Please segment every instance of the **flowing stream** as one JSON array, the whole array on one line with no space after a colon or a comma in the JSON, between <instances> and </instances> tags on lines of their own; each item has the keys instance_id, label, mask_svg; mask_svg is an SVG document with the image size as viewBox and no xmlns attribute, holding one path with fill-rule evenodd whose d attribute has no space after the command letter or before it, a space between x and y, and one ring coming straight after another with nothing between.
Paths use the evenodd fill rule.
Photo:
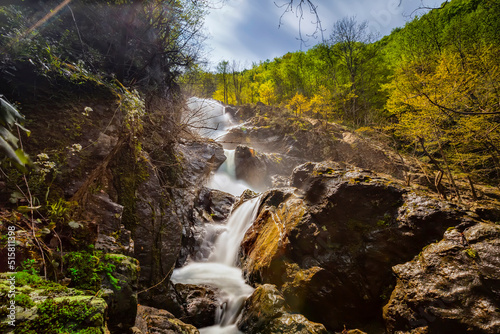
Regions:
<instances>
[{"instance_id":1,"label":"flowing stream","mask_svg":"<svg viewBox=\"0 0 500 334\"><path fill-rule=\"evenodd\" d=\"M215 286L221 291L221 306L216 315L216 325L200 329L201 334L232 334L241 333L236 327L236 321L241 310L244 300L253 292L253 288L245 283L241 270L236 266L238 253L241 243L247 230L252 224L256 217L260 203L260 196L246 201L232 211L223 229L218 236L213 246L211 254L204 261L192 262L181 268L174 270L171 279L174 283L195 284L207 284ZM234 126L229 115L224 113L224 107L215 101L192 98L188 102L190 109L190 116L200 134L213 139L221 138L226 132L229 127ZM234 150L225 150L226 160L209 182L207 186L211 188L221 190L239 196L244 190L249 188L244 182L236 180L234 157ZM207 225L207 230L211 229Z\"/></svg>"}]
</instances>

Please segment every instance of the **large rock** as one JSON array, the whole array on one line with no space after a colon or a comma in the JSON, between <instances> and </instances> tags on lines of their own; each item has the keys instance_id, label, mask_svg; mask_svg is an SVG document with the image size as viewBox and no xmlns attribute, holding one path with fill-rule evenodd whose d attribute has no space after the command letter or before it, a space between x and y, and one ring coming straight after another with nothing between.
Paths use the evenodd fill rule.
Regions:
<instances>
[{"instance_id":1,"label":"large rock","mask_svg":"<svg viewBox=\"0 0 500 334\"><path fill-rule=\"evenodd\" d=\"M194 326L187 324L176 318L170 313L168 311L140 305L138 308L137 316L135 326L133 329L133 334L199 334L199 331Z\"/></svg>"},{"instance_id":2,"label":"large rock","mask_svg":"<svg viewBox=\"0 0 500 334\"><path fill-rule=\"evenodd\" d=\"M238 323L238 329L248 334L278 334L276 333L324 334L328 333L323 325L316 323L310 321L300 314L290 314L284 298L275 286L270 284L266 284L258 287L249 298L245 301L241 317Z\"/></svg>"},{"instance_id":3,"label":"large rock","mask_svg":"<svg viewBox=\"0 0 500 334\"><path fill-rule=\"evenodd\" d=\"M394 267L394 272L397 278L397 284L389 302L384 308L384 316L390 333L409 329L414 330L420 327L426 327L429 333L500 333L500 225L480 223L470 227L460 226L445 233L444 239L427 247L411 261Z\"/></svg>"},{"instance_id":4,"label":"large rock","mask_svg":"<svg viewBox=\"0 0 500 334\"><path fill-rule=\"evenodd\" d=\"M108 315L109 319L108 324L109 328L115 333L131 328L134 324L134 320L137 313L137 294L139 274L139 263L136 259L120 254L106 254L103 260L107 267L113 269L106 273L101 287L102 295L108 306Z\"/></svg>"},{"instance_id":5,"label":"large rock","mask_svg":"<svg viewBox=\"0 0 500 334\"><path fill-rule=\"evenodd\" d=\"M182 304L183 312L181 317L184 322L191 324L198 328L211 326L215 324L216 312L219 307L220 301L220 296L218 290L214 287L205 285L176 284L175 288Z\"/></svg>"},{"instance_id":6,"label":"large rock","mask_svg":"<svg viewBox=\"0 0 500 334\"><path fill-rule=\"evenodd\" d=\"M212 250L214 242L224 227L224 223L230 213L236 198L229 194L224 192L203 187L195 200L192 218L191 225L185 226L183 243L183 247L177 263L181 266L189 258L199 261L207 259Z\"/></svg>"},{"instance_id":7,"label":"large rock","mask_svg":"<svg viewBox=\"0 0 500 334\"><path fill-rule=\"evenodd\" d=\"M297 168L292 175L292 186L297 187L269 191L263 195L259 215L246 235L242 245L242 268L248 280L254 284L269 283L277 285L294 311L301 313L313 320L324 324L331 330L340 330L344 323L356 325L376 319L383 302L382 297L393 282L391 267L411 259L422 247L440 237L448 227L457 225L468 218L447 204L422 196L401 187L391 180L361 169L343 169L336 163L308 163Z\"/></svg>"},{"instance_id":8,"label":"large rock","mask_svg":"<svg viewBox=\"0 0 500 334\"><path fill-rule=\"evenodd\" d=\"M85 210L81 217L98 225L98 230L97 240L95 240L95 245L96 249L101 250L107 253L121 253L127 255L133 255L134 251L134 243L131 237L131 232L125 228L122 222L123 211L124 207L112 201L108 194L104 192L91 195Z\"/></svg>"}]
</instances>

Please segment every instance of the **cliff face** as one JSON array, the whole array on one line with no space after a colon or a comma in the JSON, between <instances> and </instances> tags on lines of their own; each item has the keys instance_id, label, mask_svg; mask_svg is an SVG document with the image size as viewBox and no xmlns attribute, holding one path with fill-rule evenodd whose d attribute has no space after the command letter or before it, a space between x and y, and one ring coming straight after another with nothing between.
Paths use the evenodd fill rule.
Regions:
<instances>
[{"instance_id":1,"label":"cliff face","mask_svg":"<svg viewBox=\"0 0 500 334\"><path fill-rule=\"evenodd\" d=\"M39 75L25 63L17 64L19 75L13 78L8 85L0 85L1 90L9 100L16 101L27 120L25 126L31 130L31 136L22 138L23 146L34 162L34 168L27 172L25 182L22 174L10 167L2 176L1 184L5 186L0 192L3 203L13 202L12 208L2 206L1 217L8 219L16 226L21 243L18 249L17 267L20 271L22 262L35 259L39 268L54 280L65 280L70 287L90 286L81 277L88 274L93 289L105 291L107 309L101 312L110 317L108 328L118 333L134 325L138 299L143 303L162 308L168 307L172 297L161 292L170 290L168 278L185 247L194 223L193 210L205 179L225 160L222 147L217 143L198 140L185 141L176 136L179 130L175 122L181 108L171 100L163 100L163 104L144 101L137 93L90 79L78 83L56 76L52 80ZM131 272L112 263L113 269L101 266L103 253L118 257L123 256L124 261L137 261L141 265ZM31 216L15 213L16 208L25 206L43 210ZM83 261L67 259L88 259L97 259L95 265L79 269L72 268ZM23 196L13 197L18 188L38 201L31 202ZM44 249L44 258L40 253L40 246Z\"/></svg>"}]
</instances>

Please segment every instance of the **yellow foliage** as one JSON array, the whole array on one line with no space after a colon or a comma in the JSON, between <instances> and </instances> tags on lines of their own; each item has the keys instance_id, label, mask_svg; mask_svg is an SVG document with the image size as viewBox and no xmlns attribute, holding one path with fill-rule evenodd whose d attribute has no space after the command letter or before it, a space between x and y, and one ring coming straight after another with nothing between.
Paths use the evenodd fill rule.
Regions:
<instances>
[{"instance_id":1,"label":"yellow foliage","mask_svg":"<svg viewBox=\"0 0 500 334\"><path fill-rule=\"evenodd\" d=\"M288 108L293 111L298 115L300 115L305 111L307 110L309 106L309 102L305 96L299 93L295 93L297 94L291 99L287 105Z\"/></svg>"},{"instance_id":2,"label":"yellow foliage","mask_svg":"<svg viewBox=\"0 0 500 334\"><path fill-rule=\"evenodd\" d=\"M276 99L275 91L273 83L271 81L267 81L260 85L258 90L259 92L260 101L266 104L270 105L275 103Z\"/></svg>"},{"instance_id":3,"label":"yellow foliage","mask_svg":"<svg viewBox=\"0 0 500 334\"><path fill-rule=\"evenodd\" d=\"M464 53L449 49L434 57L428 56L424 59L407 63L396 71L394 79L387 87L391 93L386 108L397 117L399 122L394 126L397 135L414 141L423 139L430 149L435 145L436 150L445 148L449 160L461 171L470 171L480 169L491 169L491 164L497 160L495 152L500 144L499 124L494 115L487 114L500 111L500 48L491 46L475 48L474 52Z\"/></svg>"},{"instance_id":4,"label":"yellow foliage","mask_svg":"<svg viewBox=\"0 0 500 334\"><path fill-rule=\"evenodd\" d=\"M331 96L330 98L331 92L324 86L320 86L317 93L310 99L308 109L319 118L319 116L323 116L324 119L328 119L328 114L331 109Z\"/></svg>"}]
</instances>

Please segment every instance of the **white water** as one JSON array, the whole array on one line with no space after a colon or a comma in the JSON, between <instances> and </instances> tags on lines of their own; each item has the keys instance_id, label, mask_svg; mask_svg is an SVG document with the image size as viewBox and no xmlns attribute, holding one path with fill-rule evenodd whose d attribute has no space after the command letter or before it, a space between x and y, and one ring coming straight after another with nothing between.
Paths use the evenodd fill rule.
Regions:
<instances>
[{"instance_id":1,"label":"white water","mask_svg":"<svg viewBox=\"0 0 500 334\"><path fill-rule=\"evenodd\" d=\"M215 233L219 234L213 246L213 251L204 262L192 262L182 268L174 270L171 279L173 283L196 284L209 284L217 287L221 293L221 306L216 315L216 325L200 329L201 334L237 334L241 333L236 327L236 321L245 300L253 292L253 288L246 284L241 271L236 265L239 249L246 232L253 223L256 217L260 203L260 197L256 197L243 203L232 212L221 232L221 226L207 226L206 238L213 238ZM208 187L228 192L236 196L240 195L244 190L250 188L243 182L237 181L235 175L234 150L225 150L226 160L208 183ZM205 116L197 115L201 120L217 121L216 129L208 135L214 139L224 135L227 127L232 125L230 118L225 118L218 114L223 107L216 102L192 98L194 108L204 108Z\"/></svg>"},{"instance_id":2,"label":"white water","mask_svg":"<svg viewBox=\"0 0 500 334\"><path fill-rule=\"evenodd\" d=\"M230 115L225 113L225 107L218 102L214 100L195 98L197 97L192 97L187 100L188 111L183 118L183 122L191 127L199 134L204 137L210 138L215 140L220 138L227 133L227 129L234 125Z\"/></svg>"},{"instance_id":3,"label":"white water","mask_svg":"<svg viewBox=\"0 0 500 334\"><path fill-rule=\"evenodd\" d=\"M216 101L193 97L188 100L188 105L189 111L184 118L184 122L191 125L192 128L201 135L216 140L222 138L226 134L228 130L239 125L235 124L230 115L225 113L225 107ZM244 190L251 188L246 182L236 179L235 170L235 150L229 150L225 149L226 161L220 167L211 177L208 182L207 187L229 193L235 196L240 196Z\"/></svg>"},{"instance_id":4,"label":"white water","mask_svg":"<svg viewBox=\"0 0 500 334\"><path fill-rule=\"evenodd\" d=\"M236 180L235 165L235 150L226 150L225 148L224 153L227 159L219 168L214 174L208 182L207 187L214 189L220 190L231 194L234 196L240 196L245 189L250 189L250 186L245 182L241 180Z\"/></svg>"}]
</instances>

